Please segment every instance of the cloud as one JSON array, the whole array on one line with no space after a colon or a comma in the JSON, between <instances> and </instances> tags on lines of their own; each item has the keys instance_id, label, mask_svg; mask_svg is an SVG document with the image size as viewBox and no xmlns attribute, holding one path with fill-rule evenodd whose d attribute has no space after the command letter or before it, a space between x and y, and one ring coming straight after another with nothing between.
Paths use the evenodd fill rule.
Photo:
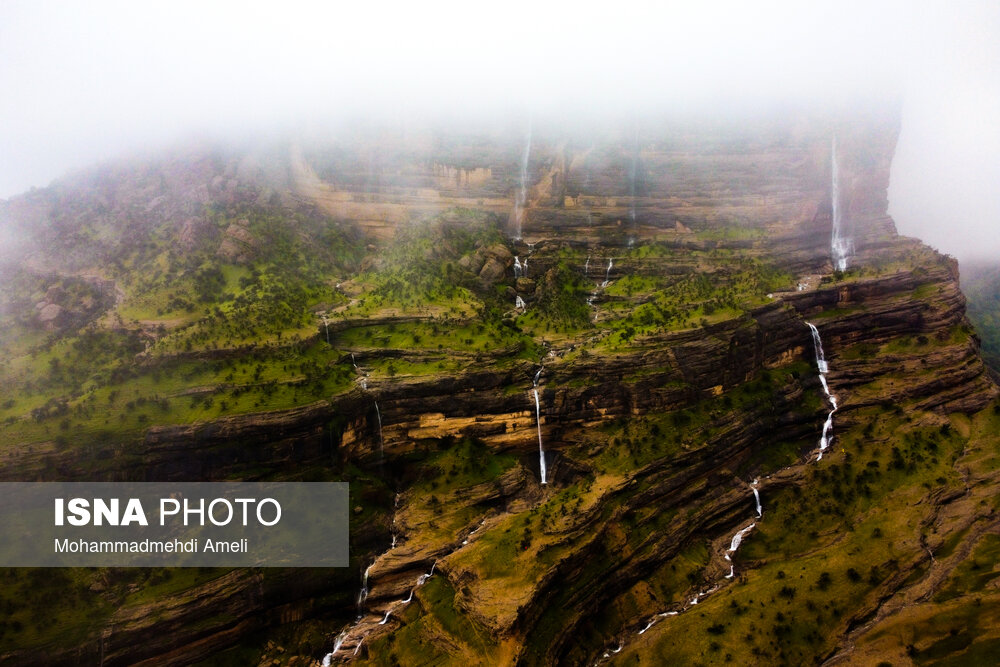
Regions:
<instances>
[{"instance_id":1,"label":"cloud","mask_svg":"<svg viewBox=\"0 0 1000 667\"><path fill-rule=\"evenodd\" d=\"M985 90L997 91L995 3L845 2L646 2L478 3L437 0L429 2L310 3L234 2L6 2L0 10L0 198L48 182L65 171L131 150L160 146L192 134L241 137L307 120L316 123L347 114L402 114L614 113L709 109L793 98L835 101L866 92L898 89L906 92L901 150L920 156L922 149L908 146L933 134L958 137L951 146L970 145L961 138L996 131ZM894 172L894 208L903 195Z\"/></svg>"}]
</instances>

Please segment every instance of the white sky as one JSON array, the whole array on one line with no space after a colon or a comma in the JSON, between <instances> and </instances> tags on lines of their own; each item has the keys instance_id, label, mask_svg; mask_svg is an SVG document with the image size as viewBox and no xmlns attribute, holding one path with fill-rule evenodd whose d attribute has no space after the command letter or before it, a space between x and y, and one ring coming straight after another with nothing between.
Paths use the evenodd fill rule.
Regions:
<instances>
[{"instance_id":1,"label":"white sky","mask_svg":"<svg viewBox=\"0 0 1000 667\"><path fill-rule=\"evenodd\" d=\"M233 138L357 112L411 113L581 110L638 111L786 98L835 100L860 91L895 89L904 93L903 128L890 192L891 208L901 232L916 235L952 254L1000 257L1000 71L1000 2L839 1L643 2L414 1L410 2L142 2L6 0L0 3L0 198L46 184L67 171L126 152L160 146L194 135Z\"/></svg>"}]
</instances>

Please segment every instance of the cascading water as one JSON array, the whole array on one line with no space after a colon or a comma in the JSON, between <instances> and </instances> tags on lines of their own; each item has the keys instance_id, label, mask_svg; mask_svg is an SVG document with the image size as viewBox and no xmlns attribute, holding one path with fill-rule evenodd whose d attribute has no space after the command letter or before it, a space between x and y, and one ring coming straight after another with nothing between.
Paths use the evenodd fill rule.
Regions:
<instances>
[{"instance_id":1,"label":"cascading water","mask_svg":"<svg viewBox=\"0 0 1000 667\"><path fill-rule=\"evenodd\" d=\"M589 275L589 264L591 258L589 254L586 260L584 269L585 275L585 277Z\"/></svg>"},{"instance_id":2,"label":"cascading water","mask_svg":"<svg viewBox=\"0 0 1000 667\"><path fill-rule=\"evenodd\" d=\"M825 376L828 371L828 365L825 357L819 332L813 323L806 322L811 332L813 338L816 361L819 371L819 377L824 392L832 407L824 423L820 443L820 449L817 460L821 460L824 452L832 439L832 422L834 413L839 409L836 397L831 393Z\"/></svg>"},{"instance_id":3,"label":"cascading water","mask_svg":"<svg viewBox=\"0 0 1000 667\"><path fill-rule=\"evenodd\" d=\"M375 401L374 404L377 416L378 424L379 428L380 448L380 457L384 456L384 443L382 425L382 421L379 407L377 401Z\"/></svg>"},{"instance_id":4,"label":"cascading water","mask_svg":"<svg viewBox=\"0 0 1000 667\"><path fill-rule=\"evenodd\" d=\"M514 216L515 218L516 231L515 238L519 240L522 238L522 225L525 206L527 202L527 173L530 153L532 134L531 124L529 124L527 139L520 166L520 181L519 190L515 202Z\"/></svg>"},{"instance_id":5,"label":"cascading water","mask_svg":"<svg viewBox=\"0 0 1000 667\"><path fill-rule=\"evenodd\" d=\"M339 651L349 631L345 629L336 637L332 651L324 656L322 664L325 667L329 667L331 664L333 656Z\"/></svg>"},{"instance_id":6,"label":"cascading water","mask_svg":"<svg viewBox=\"0 0 1000 667\"><path fill-rule=\"evenodd\" d=\"M523 263L523 277L527 278L528 276L528 261L529 257L526 257Z\"/></svg>"},{"instance_id":7,"label":"cascading water","mask_svg":"<svg viewBox=\"0 0 1000 667\"><path fill-rule=\"evenodd\" d=\"M746 535L755 528L756 523L751 523L750 525L736 533L733 537L729 548L725 556L726 560L731 560L729 553L730 554L735 553L738 549Z\"/></svg>"},{"instance_id":8,"label":"cascading water","mask_svg":"<svg viewBox=\"0 0 1000 667\"><path fill-rule=\"evenodd\" d=\"M837 270L843 271L848 268L849 258L852 252L852 240L844 234L842 216L840 205L839 176L839 168L837 158L837 151L836 136L833 136L831 144L831 203L832 215L831 254L834 265Z\"/></svg>"},{"instance_id":9,"label":"cascading water","mask_svg":"<svg viewBox=\"0 0 1000 667\"><path fill-rule=\"evenodd\" d=\"M324 324L326 337L326 341L329 346L330 342L329 335L328 321L327 317L325 315L321 318Z\"/></svg>"},{"instance_id":10,"label":"cascading water","mask_svg":"<svg viewBox=\"0 0 1000 667\"><path fill-rule=\"evenodd\" d=\"M485 523L485 519L483 519L479 525L468 534L462 543L463 546L469 544L469 539L481 529Z\"/></svg>"},{"instance_id":11,"label":"cascading water","mask_svg":"<svg viewBox=\"0 0 1000 667\"><path fill-rule=\"evenodd\" d=\"M436 560L432 565L431 570L427 574L423 574L418 577L417 584L418 587L424 584L427 580L433 576L436 565Z\"/></svg>"},{"instance_id":12,"label":"cascading water","mask_svg":"<svg viewBox=\"0 0 1000 667\"><path fill-rule=\"evenodd\" d=\"M826 361L821 339L818 329L812 323L806 322L811 332L814 345L815 357L819 372L821 376L825 375L828 371L828 365ZM824 387L825 385L825 377L824 379Z\"/></svg>"},{"instance_id":13,"label":"cascading water","mask_svg":"<svg viewBox=\"0 0 1000 667\"><path fill-rule=\"evenodd\" d=\"M757 487L758 481L756 478L752 483L752 489L754 497L755 497L756 509L758 516L758 518L762 518L762 506L758 489Z\"/></svg>"},{"instance_id":14,"label":"cascading water","mask_svg":"<svg viewBox=\"0 0 1000 667\"><path fill-rule=\"evenodd\" d=\"M523 268L518 256L515 256L514 267L513 265L515 278L521 277L523 273Z\"/></svg>"},{"instance_id":15,"label":"cascading water","mask_svg":"<svg viewBox=\"0 0 1000 667\"><path fill-rule=\"evenodd\" d=\"M357 599L357 609L359 616L362 612L364 603L368 595L368 579L370 570L373 564L367 566L362 575L362 586Z\"/></svg>"},{"instance_id":16,"label":"cascading water","mask_svg":"<svg viewBox=\"0 0 1000 667\"><path fill-rule=\"evenodd\" d=\"M540 483L543 485L547 484L547 471L540 422L540 401L537 388L543 368L540 368L534 377L533 382L533 392L536 409L536 424L538 436L540 465Z\"/></svg>"},{"instance_id":17,"label":"cascading water","mask_svg":"<svg viewBox=\"0 0 1000 667\"><path fill-rule=\"evenodd\" d=\"M524 310L526 308L526 304L520 296L516 296L515 301L515 308L520 310Z\"/></svg>"},{"instance_id":18,"label":"cascading water","mask_svg":"<svg viewBox=\"0 0 1000 667\"><path fill-rule=\"evenodd\" d=\"M607 287L610 281L610 272L613 267L613 258L609 258L608 267L607 265L606 275L605 279L601 285L601 287Z\"/></svg>"}]
</instances>

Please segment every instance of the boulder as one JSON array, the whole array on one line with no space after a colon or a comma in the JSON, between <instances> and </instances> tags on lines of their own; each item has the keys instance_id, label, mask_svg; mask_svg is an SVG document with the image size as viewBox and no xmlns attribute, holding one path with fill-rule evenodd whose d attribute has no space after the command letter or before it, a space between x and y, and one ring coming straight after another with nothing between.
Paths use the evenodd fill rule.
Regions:
<instances>
[{"instance_id":1,"label":"boulder","mask_svg":"<svg viewBox=\"0 0 1000 667\"><path fill-rule=\"evenodd\" d=\"M489 258L479 273L479 279L486 285L492 285L505 275L506 271L506 266L495 258Z\"/></svg>"}]
</instances>

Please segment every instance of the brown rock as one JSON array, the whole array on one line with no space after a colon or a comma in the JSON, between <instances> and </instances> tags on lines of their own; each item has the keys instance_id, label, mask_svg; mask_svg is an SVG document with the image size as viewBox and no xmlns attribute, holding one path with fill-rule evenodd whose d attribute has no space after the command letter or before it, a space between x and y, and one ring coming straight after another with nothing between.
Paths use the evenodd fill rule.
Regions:
<instances>
[{"instance_id":1,"label":"brown rock","mask_svg":"<svg viewBox=\"0 0 1000 667\"><path fill-rule=\"evenodd\" d=\"M506 273L506 266L495 258L490 258L483 267L479 274L480 280L487 285L491 285L501 278Z\"/></svg>"},{"instance_id":2,"label":"brown rock","mask_svg":"<svg viewBox=\"0 0 1000 667\"><path fill-rule=\"evenodd\" d=\"M51 303L49 303L41 309L38 315L39 321L43 323L50 323L57 319L61 314L63 310L61 306Z\"/></svg>"},{"instance_id":3,"label":"brown rock","mask_svg":"<svg viewBox=\"0 0 1000 667\"><path fill-rule=\"evenodd\" d=\"M499 244L494 244L480 251L487 257L498 260L505 265L513 261L513 256L506 246Z\"/></svg>"}]
</instances>

